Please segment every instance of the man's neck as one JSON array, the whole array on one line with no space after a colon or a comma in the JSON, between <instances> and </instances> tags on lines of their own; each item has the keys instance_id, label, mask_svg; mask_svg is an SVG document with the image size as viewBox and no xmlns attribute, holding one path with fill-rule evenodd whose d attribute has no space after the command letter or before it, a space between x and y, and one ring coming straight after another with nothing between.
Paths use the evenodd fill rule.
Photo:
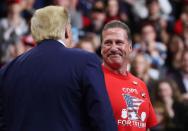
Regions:
<instances>
[{"instance_id":1,"label":"man's neck","mask_svg":"<svg viewBox=\"0 0 188 131\"><path fill-rule=\"evenodd\" d=\"M127 76L128 75L127 66L128 65L125 65L119 68L113 68L104 63L103 64L107 69L116 74L122 75L123 76Z\"/></svg>"}]
</instances>

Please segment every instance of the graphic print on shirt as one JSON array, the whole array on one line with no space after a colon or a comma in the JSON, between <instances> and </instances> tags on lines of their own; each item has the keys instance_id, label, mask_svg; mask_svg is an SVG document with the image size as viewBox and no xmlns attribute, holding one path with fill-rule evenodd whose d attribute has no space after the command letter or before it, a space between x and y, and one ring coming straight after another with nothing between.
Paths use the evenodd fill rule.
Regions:
<instances>
[{"instance_id":1,"label":"graphic print on shirt","mask_svg":"<svg viewBox=\"0 0 188 131\"><path fill-rule=\"evenodd\" d=\"M127 109L128 119L131 120L141 120L141 119L138 114L138 110L143 101L143 100L137 98L129 95L130 94L123 94L123 96L127 104Z\"/></svg>"},{"instance_id":2,"label":"graphic print on shirt","mask_svg":"<svg viewBox=\"0 0 188 131\"><path fill-rule=\"evenodd\" d=\"M123 93L122 95L124 100L126 104L126 107L121 110L121 119L118 120L118 125L127 126L132 126L141 128L145 128L146 127L146 123L145 120L147 116L146 117L146 112L142 111L140 114L139 111L141 105L144 101L144 100L137 97L135 96L139 94L137 90L136 89L126 88L122 88ZM130 94L134 94L134 96L130 95ZM131 93L130 92L131 90Z\"/></svg>"}]
</instances>

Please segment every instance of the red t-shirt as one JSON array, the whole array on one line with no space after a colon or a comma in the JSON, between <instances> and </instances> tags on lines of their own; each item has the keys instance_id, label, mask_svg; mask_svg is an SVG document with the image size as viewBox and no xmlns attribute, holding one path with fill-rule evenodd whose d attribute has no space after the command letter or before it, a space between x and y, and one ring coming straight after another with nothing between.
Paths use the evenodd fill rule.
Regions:
<instances>
[{"instance_id":1,"label":"red t-shirt","mask_svg":"<svg viewBox=\"0 0 188 131\"><path fill-rule=\"evenodd\" d=\"M127 76L125 76L119 75L112 72L105 67L103 65L102 69L103 68L105 79L107 91L110 99L113 110L118 127L118 131L146 131L146 129L151 127L157 124L156 116L151 103L150 100L146 85L145 86L144 82L130 74L129 72Z\"/></svg>"}]
</instances>

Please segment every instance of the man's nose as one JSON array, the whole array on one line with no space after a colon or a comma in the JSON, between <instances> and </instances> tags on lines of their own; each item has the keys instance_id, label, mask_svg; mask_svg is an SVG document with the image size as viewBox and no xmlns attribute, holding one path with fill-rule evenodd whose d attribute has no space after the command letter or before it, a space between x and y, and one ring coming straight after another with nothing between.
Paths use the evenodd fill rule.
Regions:
<instances>
[{"instance_id":1,"label":"man's nose","mask_svg":"<svg viewBox=\"0 0 188 131\"><path fill-rule=\"evenodd\" d=\"M117 50L118 48L117 44L114 42L111 47L111 49Z\"/></svg>"},{"instance_id":2,"label":"man's nose","mask_svg":"<svg viewBox=\"0 0 188 131\"><path fill-rule=\"evenodd\" d=\"M111 46L111 51L117 51L118 49L118 47L114 42Z\"/></svg>"}]
</instances>

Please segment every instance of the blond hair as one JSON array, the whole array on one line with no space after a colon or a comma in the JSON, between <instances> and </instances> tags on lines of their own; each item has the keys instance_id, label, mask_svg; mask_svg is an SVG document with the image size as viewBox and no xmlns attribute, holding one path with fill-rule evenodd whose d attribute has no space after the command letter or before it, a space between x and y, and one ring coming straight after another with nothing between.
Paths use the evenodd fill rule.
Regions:
<instances>
[{"instance_id":1,"label":"blond hair","mask_svg":"<svg viewBox=\"0 0 188 131\"><path fill-rule=\"evenodd\" d=\"M69 17L68 13L64 7L60 6L48 6L37 10L36 11L34 14L34 15L31 20L31 31L32 35L37 43L45 39L54 39L56 40L62 38L64 35L66 26L70 23Z\"/></svg>"}]
</instances>

